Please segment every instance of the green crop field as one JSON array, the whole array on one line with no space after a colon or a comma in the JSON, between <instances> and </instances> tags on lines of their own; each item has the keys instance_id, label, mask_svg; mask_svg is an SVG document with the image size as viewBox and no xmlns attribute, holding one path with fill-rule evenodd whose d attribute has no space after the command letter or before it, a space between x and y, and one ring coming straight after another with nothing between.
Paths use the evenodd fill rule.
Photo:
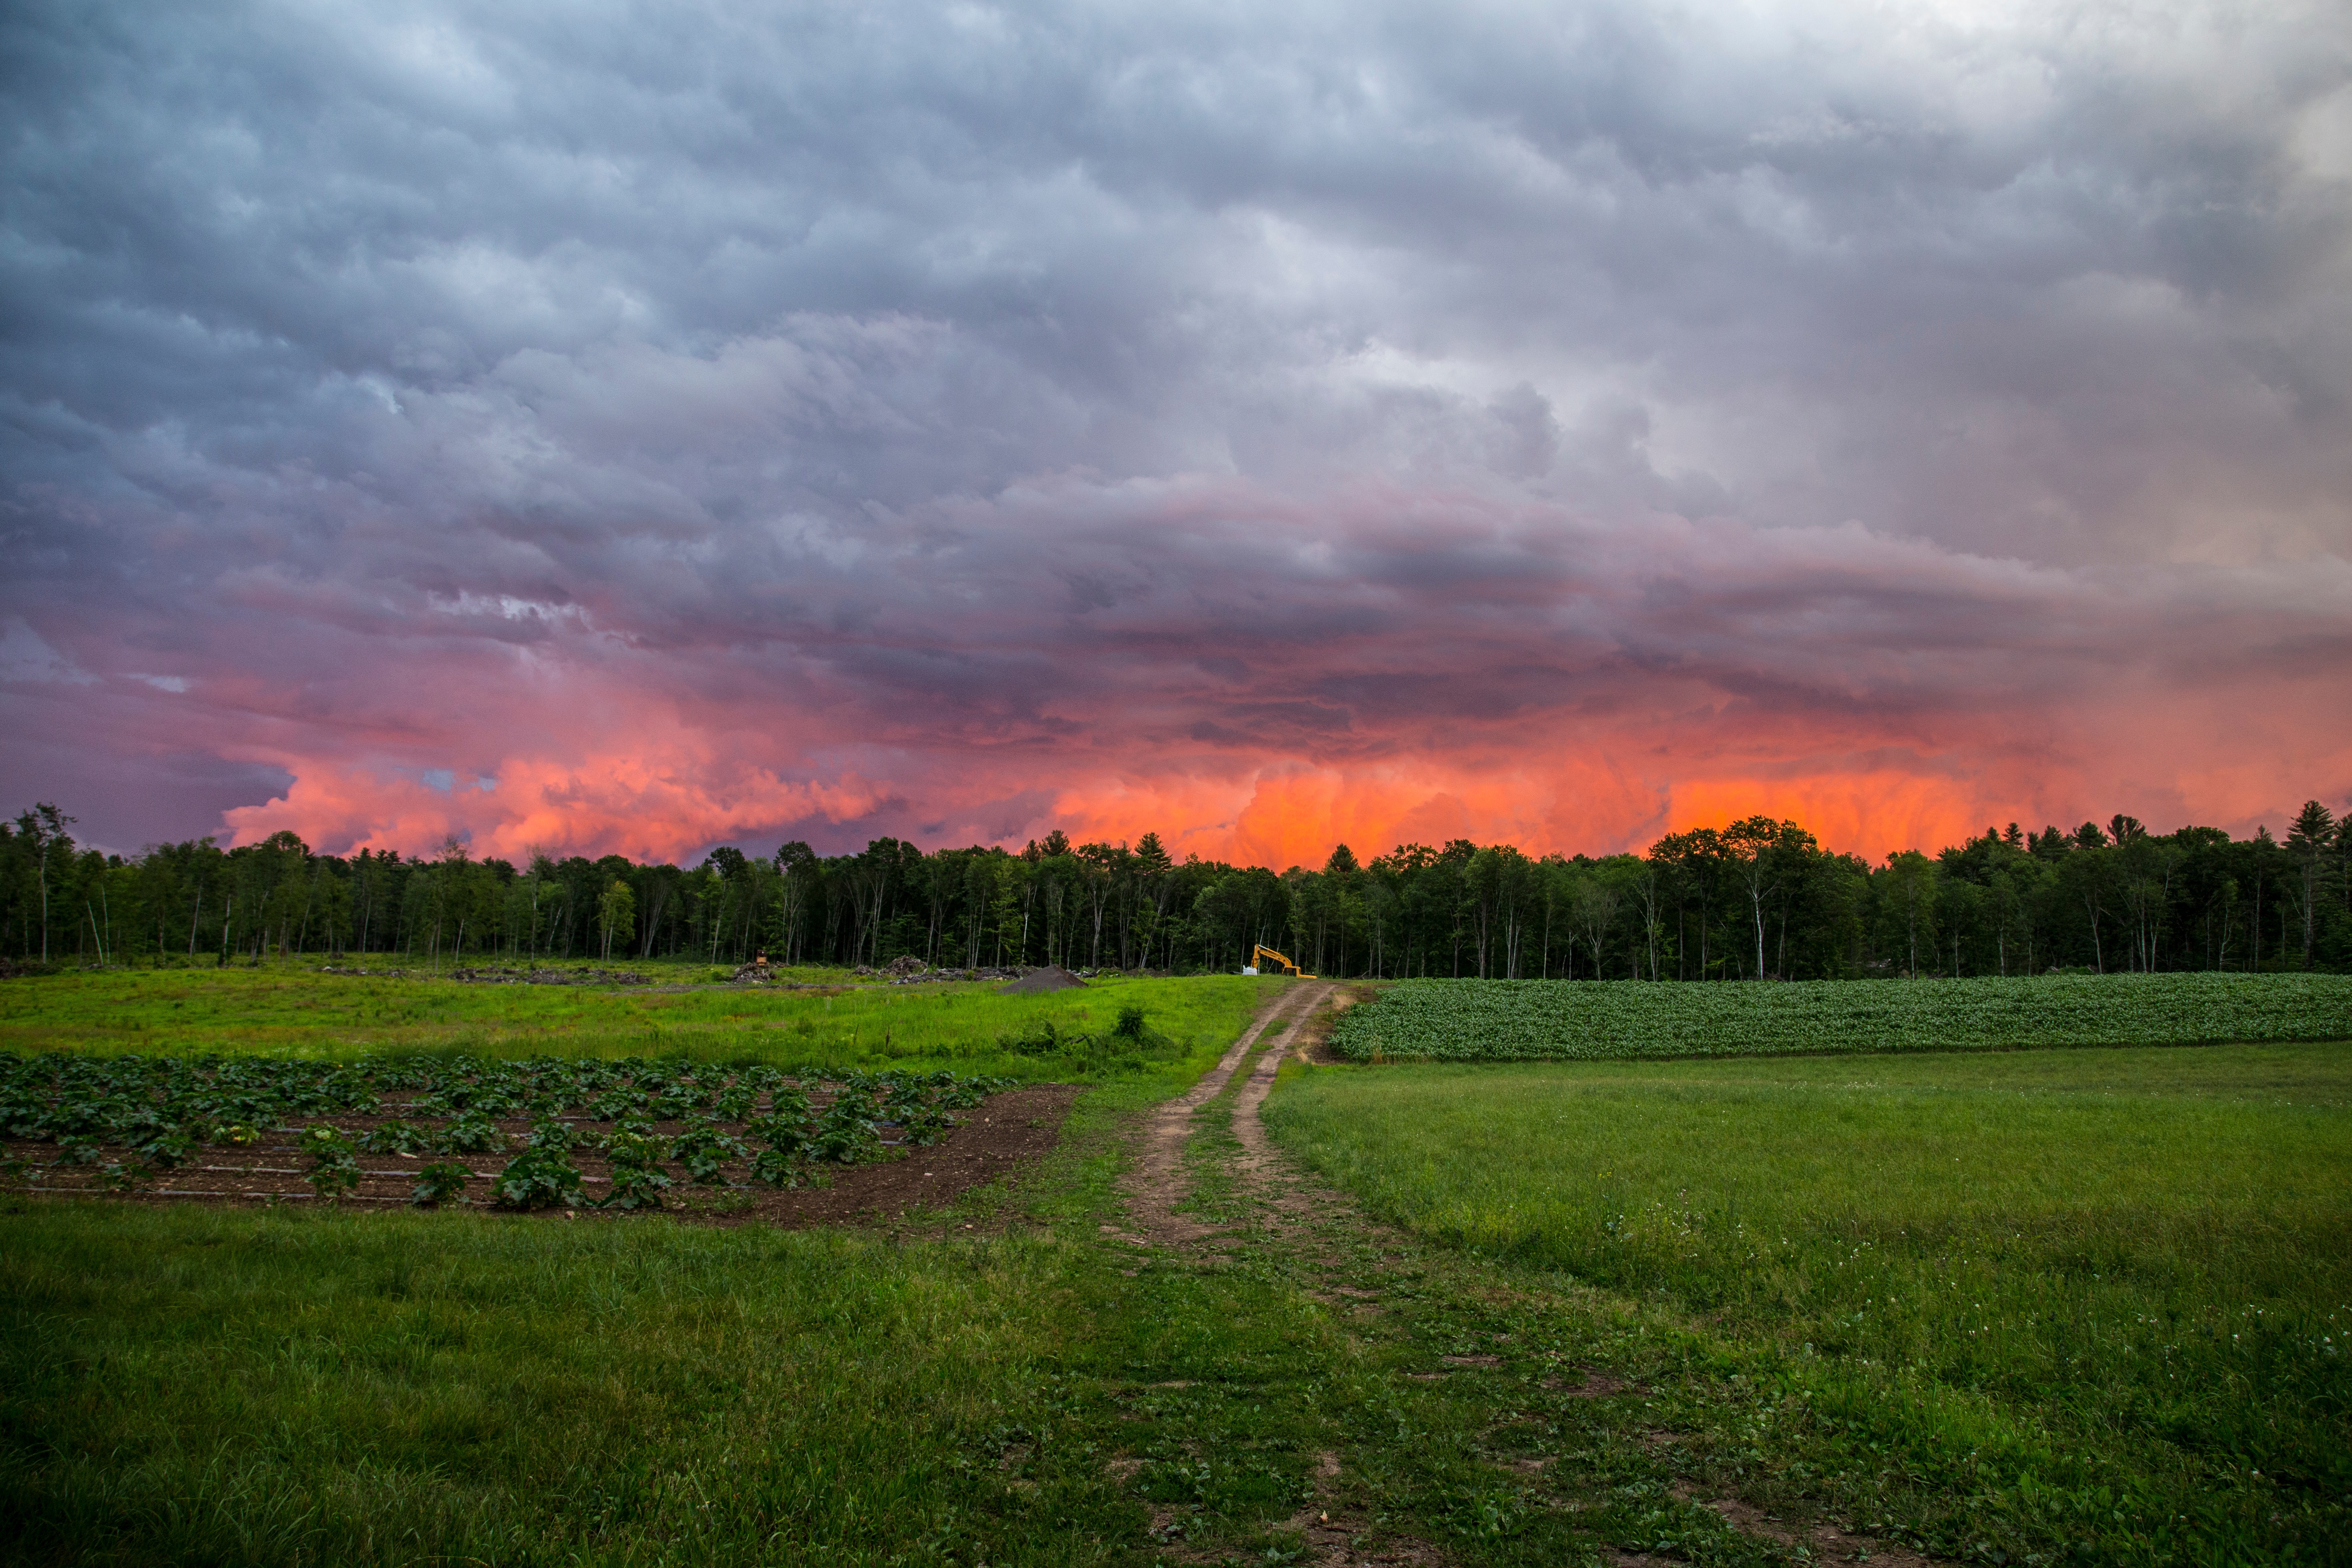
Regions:
<instances>
[{"instance_id":1,"label":"green crop field","mask_svg":"<svg viewBox=\"0 0 2352 1568\"><path fill-rule=\"evenodd\" d=\"M938 1068L1031 1079L1060 1079L1116 1064L1162 1070L1228 1043L1275 981L1226 975L1183 980L1109 978L1055 994L1003 996L990 984L900 985L837 984L813 990L709 984L708 966L640 966L664 984L646 986L472 984L446 980L332 975L308 965L254 968L136 970L70 974L0 985L0 1050L62 1049L181 1056L229 1052L352 1060L366 1055L441 1048L503 1058L656 1056L765 1063L783 1069ZM1156 1049L1102 1048L1121 1008L1143 1009ZM839 972L808 977L846 982Z\"/></svg>"},{"instance_id":2,"label":"green crop field","mask_svg":"<svg viewBox=\"0 0 2352 1568\"><path fill-rule=\"evenodd\" d=\"M2342 1044L1769 1060L1318 1068L1286 1080L1267 1110L1276 1136L1381 1215L1517 1275L1563 1276L1681 1317L1685 1393L1720 1411L1715 1439L1727 1453L1805 1447L1830 1489L1864 1499L1895 1482L1961 1499L2032 1542L2108 1537L2110 1561L2339 1561L2352 1516L2352 1046Z\"/></svg>"},{"instance_id":3,"label":"green crop field","mask_svg":"<svg viewBox=\"0 0 2352 1568\"><path fill-rule=\"evenodd\" d=\"M2341 1039L2352 1036L2352 975L2166 973L2141 975L1692 984L1606 982L1421 980L1399 982L1344 1017L1332 1037L1335 1048L1349 1060L1532 1060L2193 1044L2238 1041Z\"/></svg>"}]
</instances>

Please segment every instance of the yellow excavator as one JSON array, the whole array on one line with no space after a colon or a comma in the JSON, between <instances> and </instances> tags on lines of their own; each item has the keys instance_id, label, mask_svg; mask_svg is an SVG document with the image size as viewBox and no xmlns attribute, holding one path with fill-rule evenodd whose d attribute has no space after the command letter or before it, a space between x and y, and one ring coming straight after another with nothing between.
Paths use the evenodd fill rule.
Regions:
<instances>
[{"instance_id":1,"label":"yellow excavator","mask_svg":"<svg viewBox=\"0 0 2352 1568\"><path fill-rule=\"evenodd\" d=\"M1282 953L1258 943L1254 948L1250 960L1242 972L1245 976L1261 973L1260 963L1262 960L1270 960L1276 972L1304 979L1312 979L1318 976L1301 971L1298 966Z\"/></svg>"}]
</instances>

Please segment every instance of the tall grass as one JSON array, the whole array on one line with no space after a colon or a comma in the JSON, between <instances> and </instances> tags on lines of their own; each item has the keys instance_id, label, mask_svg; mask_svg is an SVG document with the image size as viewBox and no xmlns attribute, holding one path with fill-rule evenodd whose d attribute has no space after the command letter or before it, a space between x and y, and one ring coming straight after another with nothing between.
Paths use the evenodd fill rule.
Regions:
<instances>
[{"instance_id":1,"label":"tall grass","mask_svg":"<svg viewBox=\"0 0 2352 1568\"><path fill-rule=\"evenodd\" d=\"M2248 1471L2342 1500L2352 1479L2352 1047L2328 1045L2009 1056L1318 1070L1286 1084L1268 1108L1278 1134L1319 1169L1412 1228L1463 1247L1678 1305L1738 1352L1723 1364L1792 1377L1838 1419L1968 1484L2038 1487L2231 1536L2235 1476Z\"/></svg>"},{"instance_id":2,"label":"tall grass","mask_svg":"<svg viewBox=\"0 0 2352 1568\"><path fill-rule=\"evenodd\" d=\"M7 1437L0 1474L0 1553L11 1558L325 1563L433 1557L486 1561L881 1562L971 1544L971 1515L987 1513L986 1548L1025 1562L1072 1557L1059 1518L1072 1498L1017 1496L998 1466L1009 1428L1039 1424L1036 1366L1064 1331L1061 1266L1050 1246L1009 1242L912 1255L848 1234L516 1223L452 1216L285 1217L247 1213L129 1213L59 1207L11 1217L0 1276Z\"/></svg>"}]
</instances>

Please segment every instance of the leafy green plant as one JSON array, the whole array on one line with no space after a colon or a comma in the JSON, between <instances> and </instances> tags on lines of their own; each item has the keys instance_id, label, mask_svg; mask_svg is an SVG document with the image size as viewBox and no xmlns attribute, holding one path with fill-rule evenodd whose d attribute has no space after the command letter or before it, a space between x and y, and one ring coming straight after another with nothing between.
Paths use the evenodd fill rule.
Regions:
<instances>
[{"instance_id":1,"label":"leafy green plant","mask_svg":"<svg viewBox=\"0 0 2352 1568\"><path fill-rule=\"evenodd\" d=\"M615 1089L597 1096L587 1105L587 1112L591 1119L599 1121L616 1121L632 1115L636 1111L645 1097L626 1089Z\"/></svg>"},{"instance_id":2,"label":"leafy green plant","mask_svg":"<svg viewBox=\"0 0 2352 1568\"><path fill-rule=\"evenodd\" d=\"M955 1119L946 1111L926 1106L917 1105L904 1108L892 1108L902 1142L911 1147L928 1147L937 1143L949 1129L955 1125Z\"/></svg>"},{"instance_id":3,"label":"leafy green plant","mask_svg":"<svg viewBox=\"0 0 2352 1568\"><path fill-rule=\"evenodd\" d=\"M751 1173L754 1180L773 1187L788 1188L801 1186L807 1178L808 1163L804 1155L796 1150L772 1147L754 1153L751 1164Z\"/></svg>"},{"instance_id":4,"label":"leafy green plant","mask_svg":"<svg viewBox=\"0 0 2352 1568\"><path fill-rule=\"evenodd\" d=\"M611 1191L603 1201L604 1206L628 1210L663 1207L671 1181L660 1167L660 1146L644 1123L627 1123L604 1140L604 1150L611 1164Z\"/></svg>"},{"instance_id":5,"label":"leafy green plant","mask_svg":"<svg viewBox=\"0 0 2352 1568\"><path fill-rule=\"evenodd\" d=\"M681 1084L666 1089L653 1100L646 1111L655 1121L682 1121L689 1119L700 1111L709 1098L696 1086Z\"/></svg>"},{"instance_id":6,"label":"leafy green plant","mask_svg":"<svg viewBox=\"0 0 2352 1568\"><path fill-rule=\"evenodd\" d=\"M248 1146L258 1142L260 1135L257 1129L247 1123L231 1122L220 1126L217 1130L218 1141L235 1146Z\"/></svg>"},{"instance_id":7,"label":"leafy green plant","mask_svg":"<svg viewBox=\"0 0 2352 1568\"><path fill-rule=\"evenodd\" d=\"M811 1147L812 1140L806 1122L805 1101L799 1116L772 1115L757 1119L746 1124L746 1133L772 1148L789 1156L800 1156Z\"/></svg>"},{"instance_id":8,"label":"leafy green plant","mask_svg":"<svg viewBox=\"0 0 2352 1568\"><path fill-rule=\"evenodd\" d=\"M462 1192L474 1174L467 1167L455 1162L436 1162L424 1166L418 1172L411 1200L417 1206L435 1207L450 1201L462 1201Z\"/></svg>"},{"instance_id":9,"label":"leafy green plant","mask_svg":"<svg viewBox=\"0 0 2352 1568\"><path fill-rule=\"evenodd\" d=\"M569 1207L585 1206L581 1173L560 1152L532 1148L519 1152L495 1181L498 1206L526 1211L559 1206Z\"/></svg>"},{"instance_id":10,"label":"leafy green plant","mask_svg":"<svg viewBox=\"0 0 2352 1568\"><path fill-rule=\"evenodd\" d=\"M550 1118L536 1122L527 1136L527 1147L561 1152L569 1152L582 1141L580 1134L567 1123Z\"/></svg>"},{"instance_id":11,"label":"leafy green plant","mask_svg":"<svg viewBox=\"0 0 2352 1568\"><path fill-rule=\"evenodd\" d=\"M131 1152L145 1168L155 1171L173 1169L185 1163L194 1147L194 1141L186 1133L174 1130L158 1130L131 1145Z\"/></svg>"},{"instance_id":12,"label":"leafy green plant","mask_svg":"<svg viewBox=\"0 0 2352 1568\"><path fill-rule=\"evenodd\" d=\"M362 1133L358 1140L360 1147L367 1152L380 1153L409 1153L422 1152L432 1146L433 1135L425 1130L405 1121L394 1118Z\"/></svg>"},{"instance_id":13,"label":"leafy green plant","mask_svg":"<svg viewBox=\"0 0 2352 1568\"><path fill-rule=\"evenodd\" d=\"M749 1158L750 1149L739 1139L721 1133L712 1128L697 1128L683 1132L671 1142L670 1157L685 1165L691 1180L703 1184L718 1184L724 1181L723 1165L730 1161Z\"/></svg>"},{"instance_id":14,"label":"leafy green plant","mask_svg":"<svg viewBox=\"0 0 2352 1568\"><path fill-rule=\"evenodd\" d=\"M820 1158L837 1163L856 1163L877 1158L881 1152L880 1139L872 1123L871 1106L856 1096L845 1091L835 1100L819 1121L811 1142L813 1150Z\"/></svg>"},{"instance_id":15,"label":"leafy green plant","mask_svg":"<svg viewBox=\"0 0 2352 1568\"><path fill-rule=\"evenodd\" d=\"M312 1126L302 1132L297 1147L313 1161L312 1168L306 1179L322 1200L331 1201L355 1190L361 1178L354 1143L341 1130L326 1126Z\"/></svg>"},{"instance_id":16,"label":"leafy green plant","mask_svg":"<svg viewBox=\"0 0 2352 1568\"><path fill-rule=\"evenodd\" d=\"M433 1144L438 1152L497 1152L506 1149L507 1139L486 1116L469 1110L446 1123Z\"/></svg>"}]
</instances>

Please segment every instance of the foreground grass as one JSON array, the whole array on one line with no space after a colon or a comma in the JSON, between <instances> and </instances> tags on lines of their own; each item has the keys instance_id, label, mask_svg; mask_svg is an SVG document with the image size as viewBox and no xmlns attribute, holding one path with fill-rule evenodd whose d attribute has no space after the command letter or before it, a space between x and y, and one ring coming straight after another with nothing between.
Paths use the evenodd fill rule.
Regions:
<instances>
[{"instance_id":1,"label":"foreground grass","mask_svg":"<svg viewBox=\"0 0 2352 1568\"><path fill-rule=\"evenodd\" d=\"M1280 1417L1237 1398L1244 1423L1213 1474L1169 1462L1127 1476L1106 1468L1104 1438L1150 1439L1160 1422L1185 1420L1183 1401L1152 1385L1212 1378L1234 1389L1271 1376L1309 1332L1276 1284L1108 1268L1090 1233L1116 1163L1106 1133L1149 1092L1132 1084L1100 1092L1056 1178L1017 1213L989 1194L929 1223L928 1237L456 1215L341 1215L12 1204L0 1226L0 1553L12 1561L149 1563L1086 1563L1141 1560L1147 1497L1162 1493L1244 1513L1286 1499L1300 1468ZM1006 1235L965 1234L961 1222L1023 1221Z\"/></svg>"},{"instance_id":2,"label":"foreground grass","mask_svg":"<svg viewBox=\"0 0 2352 1568\"><path fill-rule=\"evenodd\" d=\"M1316 1070L1286 1082L1267 1110L1276 1132L1314 1167L1389 1217L1518 1277L1564 1277L1680 1319L1660 1333L1703 1396L1686 1416L1760 1479L1858 1510L1882 1506L1890 1488L1918 1493L1914 1522L1933 1522L1936 1494L1963 1500L1969 1527L2021 1552L2086 1540L2109 1560L2328 1561L2342 1548L2352 1489L2352 1047L2336 1046L1725 1062Z\"/></svg>"},{"instance_id":3,"label":"foreground grass","mask_svg":"<svg viewBox=\"0 0 2352 1568\"><path fill-rule=\"evenodd\" d=\"M1122 1064L1130 1069L1191 1060L1227 1044L1278 979L1216 976L1180 979L1108 979L1052 994L1003 996L992 984L845 985L819 992L708 985L675 990L582 986L478 985L441 980L325 975L311 966L80 973L0 984L0 1048L184 1055L234 1053L350 1059L367 1053L450 1048L499 1057L656 1055L767 1062L788 1070L890 1067L1058 1079L1118 1059L1043 1045L1048 1027L1057 1039L1106 1034L1124 1005L1142 1007L1158 1043Z\"/></svg>"}]
</instances>

